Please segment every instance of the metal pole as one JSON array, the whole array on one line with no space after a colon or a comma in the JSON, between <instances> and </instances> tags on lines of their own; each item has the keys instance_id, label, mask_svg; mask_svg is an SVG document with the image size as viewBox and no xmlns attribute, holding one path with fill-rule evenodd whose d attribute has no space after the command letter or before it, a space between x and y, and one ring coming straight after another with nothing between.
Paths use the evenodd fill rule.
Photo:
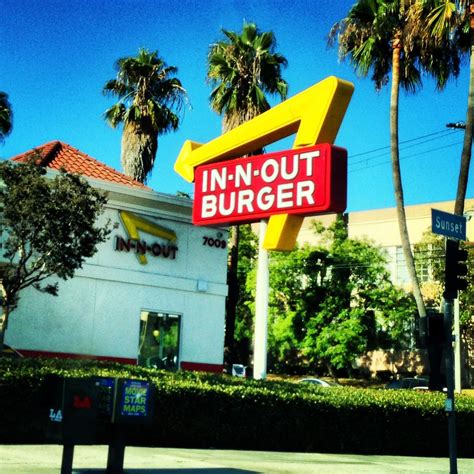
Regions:
<instances>
[{"instance_id":1,"label":"metal pole","mask_svg":"<svg viewBox=\"0 0 474 474\"><path fill-rule=\"evenodd\" d=\"M461 344L462 346L460 327L460 315L459 300L457 297L454 301L454 362L455 389L455 393L461 394L462 388L461 359Z\"/></svg>"},{"instance_id":2,"label":"metal pole","mask_svg":"<svg viewBox=\"0 0 474 474\"><path fill-rule=\"evenodd\" d=\"M116 424L112 424L109 430L110 438L108 450L107 463L106 474L123 474L124 470L123 468L124 464L125 444L125 439L124 428L120 425Z\"/></svg>"},{"instance_id":3,"label":"metal pole","mask_svg":"<svg viewBox=\"0 0 474 474\"><path fill-rule=\"evenodd\" d=\"M447 392L447 398L445 404L445 408L448 418L448 436L449 446L450 468L450 474L457 474L457 452L456 435L455 412L454 387L454 363L453 340L453 320L452 316L453 308L453 298L449 298L445 300L445 319L444 323L445 335L446 370Z\"/></svg>"},{"instance_id":4,"label":"metal pole","mask_svg":"<svg viewBox=\"0 0 474 474\"><path fill-rule=\"evenodd\" d=\"M74 449L74 445L68 444L64 444L63 447L62 459L61 468L61 474L71 474L72 472L73 465Z\"/></svg>"},{"instance_id":5,"label":"metal pole","mask_svg":"<svg viewBox=\"0 0 474 474\"><path fill-rule=\"evenodd\" d=\"M125 446L122 441L114 441L109 445L108 452L106 474L122 474L123 472L124 458Z\"/></svg>"},{"instance_id":6,"label":"metal pole","mask_svg":"<svg viewBox=\"0 0 474 474\"><path fill-rule=\"evenodd\" d=\"M267 227L267 220L261 220L259 226L259 246L257 271L256 294L255 326L254 337L254 368L253 375L254 379L265 379L267 370L267 344L268 322L268 306L269 284L268 251L263 247L263 243Z\"/></svg>"}]
</instances>

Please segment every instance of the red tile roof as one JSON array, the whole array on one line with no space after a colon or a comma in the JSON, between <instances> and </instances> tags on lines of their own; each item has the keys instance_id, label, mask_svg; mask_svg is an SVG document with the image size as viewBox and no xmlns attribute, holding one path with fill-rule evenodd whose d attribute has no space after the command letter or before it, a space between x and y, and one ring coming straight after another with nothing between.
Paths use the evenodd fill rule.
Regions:
<instances>
[{"instance_id":1,"label":"red tile roof","mask_svg":"<svg viewBox=\"0 0 474 474\"><path fill-rule=\"evenodd\" d=\"M39 155L36 164L42 166L58 170L62 168L69 172L83 175L95 179L125 185L132 187L150 190L151 188L125 175L69 145L59 141L53 141L11 158L12 161L21 162L28 162L36 151Z\"/></svg>"}]
</instances>

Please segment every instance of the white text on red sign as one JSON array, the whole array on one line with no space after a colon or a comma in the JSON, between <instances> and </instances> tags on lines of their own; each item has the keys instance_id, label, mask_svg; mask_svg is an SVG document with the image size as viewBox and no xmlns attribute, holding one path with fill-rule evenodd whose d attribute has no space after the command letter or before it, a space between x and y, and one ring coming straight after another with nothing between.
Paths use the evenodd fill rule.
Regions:
<instances>
[{"instance_id":1,"label":"white text on red sign","mask_svg":"<svg viewBox=\"0 0 474 474\"><path fill-rule=\"evenodd\" d=\"M308 215L327 212L342 212L346 206L347 154L344 149L326 144L301 149L284 151L201 166L197 168L195 178L195 202L193 212L193 223L201 225L240 222L244 221L251 222L279 213L302 214Z\"/></svg>"}]
</instances>

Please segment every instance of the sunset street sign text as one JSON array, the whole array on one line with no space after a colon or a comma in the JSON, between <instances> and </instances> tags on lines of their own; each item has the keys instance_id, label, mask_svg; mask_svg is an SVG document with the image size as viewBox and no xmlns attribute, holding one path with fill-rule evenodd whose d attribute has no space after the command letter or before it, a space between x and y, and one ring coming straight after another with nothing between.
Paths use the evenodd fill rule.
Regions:
<instances>
[{"instance_id":1,"label":"sunset street sign text","mask_svg":"<svg viewBox=\"0 0 474 474\"><path fill-rule=\"evenodd\" d=\"M439 235L458 240L466 241L466 217L452 214L438 210L432 208L432 232Z\"/></svg>"},{"instance_id":2,"label":"sunset street sign text","mask_svg":"<svg viewBox=\"0 0 474 474\"><path fill-rule=\"evenodd\" d=\"M195 171L195 199L193 211L193 223L199 225L231 224L239 222L252 222L277 214L309 215L330 212L342 212L346 209L347 167L347 150L328 144L314 146L231 160L197 167Z\"/></svg>"}]
</instances>

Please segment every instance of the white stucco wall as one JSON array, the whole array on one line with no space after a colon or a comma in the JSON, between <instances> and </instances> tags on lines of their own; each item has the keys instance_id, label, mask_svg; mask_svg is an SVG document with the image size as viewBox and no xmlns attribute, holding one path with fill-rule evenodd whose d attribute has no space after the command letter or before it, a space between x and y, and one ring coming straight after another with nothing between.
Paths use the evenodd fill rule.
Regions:
<instances>
[{"instance_id":1,"label":"white stucco wall","mask_svg":"<svg viewBox=\"0 0 474 474\"><path fill-rule=\"evenodd\" d=\"M223 363L227 250L203 245L205 236L227 241L227 230L210 228L196 227L191 224L191 201L141 190L136 191L120 186L101 184L110 192L108 208L100 221L109 219L117 228L112 231L108 241L101 245L98 251L70 281L60 281L58 297L39 293L33 289L27 289L21 295L19 307L12 313L5 342L20 350L56 352L117 358L136 359L138 354L140 314L142 310L181 314L180 361L210 364ZM119 210L125 210L173 231L177 234L175 259L147 254L147 265L142 265L134 252L116 251L115 236L128 237L119 215ZM140 231L140 238L150 243L170 244L165 240ZM198 281L203 291L198 291Z\"/></svg>"}]
</instances>

